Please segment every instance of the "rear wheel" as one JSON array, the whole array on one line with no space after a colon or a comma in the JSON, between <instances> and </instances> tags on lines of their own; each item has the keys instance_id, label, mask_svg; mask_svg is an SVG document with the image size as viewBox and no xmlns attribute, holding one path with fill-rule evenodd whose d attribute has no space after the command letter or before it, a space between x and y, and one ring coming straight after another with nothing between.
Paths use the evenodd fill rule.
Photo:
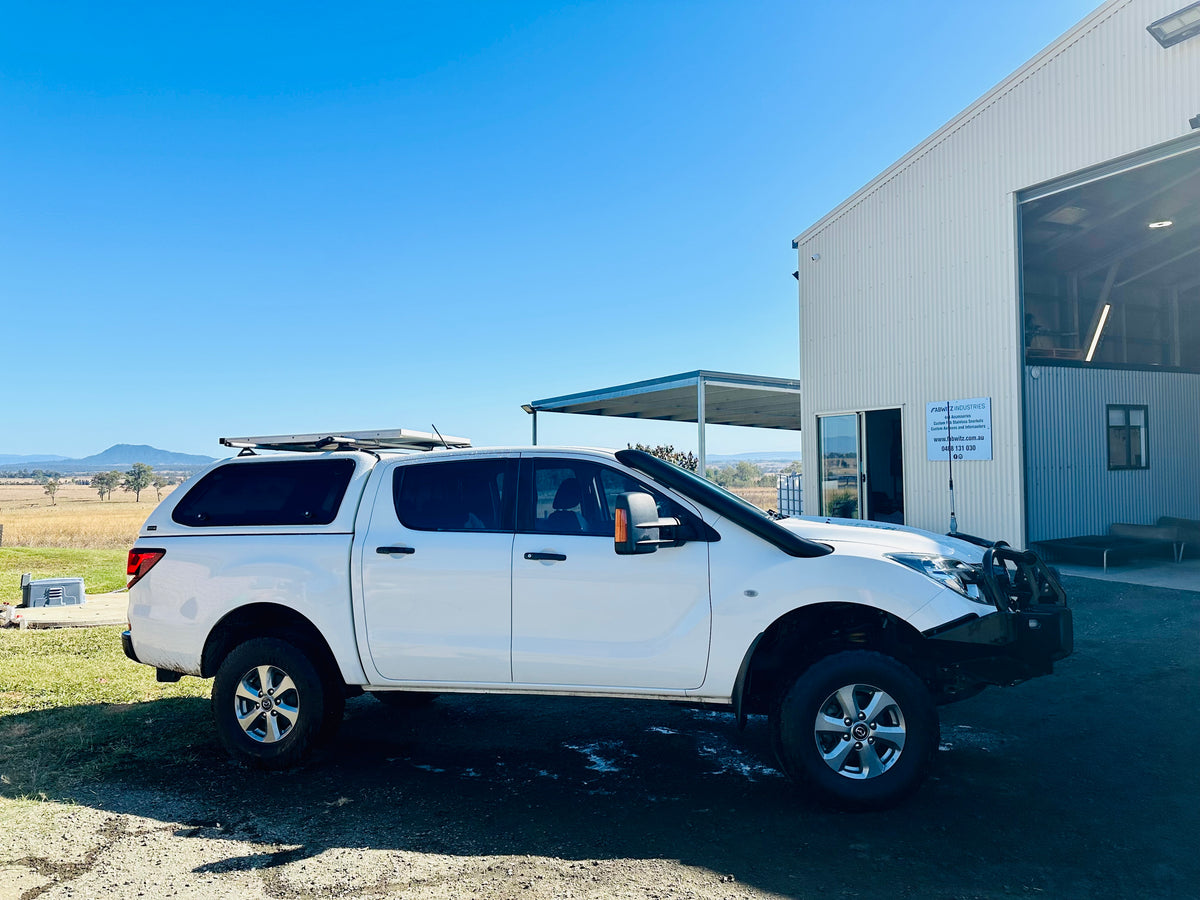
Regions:
<instances>
[{"instance_id":1,"label":"rear wheel","mask_svg":"<svg viewBox=\"0 0 1200 900\"><path fill-rule=\"evenodd\" d=\"M888 807L910 795L923 782L937 744L938 721L936 709L927 688L911 670L893 658L871 651L846 651L822 659L801 674L782 697L772 717L773 737L780 764L789 777L809 787L821 800L845 807L864 809Z\"/></svg>"},{"instance_id":2,"label":"rear wheel","mask_svg":"<svg viewBox=\"0 0 1200 900\"><path fill-rule=\"evenodd\" d=\"M284 769L303 761L320 742L335 732L344 702L340 687L327 682L304 651L289 642L276 638L256 638L238 645L226 657L217 670L212 693L212 707L218 736L223 746L236 760L259 768Z\"/></svg>"}]
</instances>

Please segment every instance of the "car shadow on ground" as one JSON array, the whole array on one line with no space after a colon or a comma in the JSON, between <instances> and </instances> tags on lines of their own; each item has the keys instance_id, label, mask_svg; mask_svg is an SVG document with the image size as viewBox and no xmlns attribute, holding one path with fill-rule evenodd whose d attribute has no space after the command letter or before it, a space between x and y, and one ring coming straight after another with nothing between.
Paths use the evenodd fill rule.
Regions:
<instances>
[{"instance_id":1,"label":"car shadow on ground","mask_svg":"<svg viewBox=\"0 0 1200 900\"><path fill-rule=\"evenodd\" d=\"M766 720L755 717L740 734L731 714L648 703L570 698L444 696L428 708L400 712L367 696L353 699L338 738L309 764L287 773L255 772L229 762L214 740L203 699L155 703L153 733L171 736L154 765L114 763L54 792L54 796L117 814L130 814L170 824L177 839L218 838L236 842L196 867L196 873L260 871L265 878L331 850L354 848L459 857L541 857L587 864L599 860L676 860L779 895L887 893L903 896L1189 896L1200 873L1188 836L1200 831L1198 779L1187 748L1200 744L1200 727L1191 713L1167 716L1168 740L1152 729L1164 704L1193 695L1198 679L1195 639L1200 630L1200 593L1103 586L1077 594L1077 653L1054 675L943 708L942 744L931 780L907 803L893 811L854 814L817 807L775 770ZM117 728L147 736L142 704L111 713ZM10 717L1 726L35 731L51 723L43 712Z\"/></svg>"}]
</instances>

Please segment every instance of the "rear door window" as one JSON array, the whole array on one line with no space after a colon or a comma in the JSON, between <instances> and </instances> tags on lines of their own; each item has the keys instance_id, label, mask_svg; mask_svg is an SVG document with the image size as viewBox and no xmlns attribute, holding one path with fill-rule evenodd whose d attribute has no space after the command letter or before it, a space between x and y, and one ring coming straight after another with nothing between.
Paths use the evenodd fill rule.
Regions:
<instances>
[{"instance_id":1,"label":"rear door window","mask_svg":"<svg viewBox=\"0 0 1200 900\"><path fill-rule=\"evenodd\" d=\"M326 525L335 519L355 468L354 459L343 458L234 464L222 466L208 473L195 485L173 510L172 519L178 524L199 527Z\"/></svg>"},{"instance_id":2,"label":"rear door window","mask_svg":"<svg viewBox=\"0 0 1200 900\"><path fill-rule=\"evenodd\" d=\"M517 459L513 457L396 466L393 483L393 498L398 519L406 528L424 531L510 532L514 530Z\"/></svg>"}]
</instances>

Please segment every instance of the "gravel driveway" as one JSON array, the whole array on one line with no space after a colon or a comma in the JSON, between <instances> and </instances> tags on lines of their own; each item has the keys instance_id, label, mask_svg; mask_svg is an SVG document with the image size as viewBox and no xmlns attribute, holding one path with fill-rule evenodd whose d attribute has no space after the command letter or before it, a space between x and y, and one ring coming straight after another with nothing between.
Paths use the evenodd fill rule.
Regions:
<instances>
[{"instance_id":1,"label":"gravel driveway","mask_svg":"<svg viewBox=\"0 0 1200 900\"><path fill-rule=\"evenodd\" d=\"M324 757L291 774L258 774L230 764L209 732L195 734L191 760L169 759L137 779L83 784L49 801L11 804L0 826L0 898L160 897L669 898L852 897L924 898L1063 897L1200 897L1200 780L1193 757L1200 742L1200 724L1191 703L1200 688L1200 594L1071 578L1067 586L1076 612L1076 653L1052 676L943 708L943 741L935 776L907 806L882 814L831 813L809 803L774 770L765 720L753 719L741 735L729 715L644 703L534 698L444 697L427 709L400 713L366 697L351 700L341 737ZM172 723L160 716L147 726L147 740Z\"/></svg>"}]
</instances>

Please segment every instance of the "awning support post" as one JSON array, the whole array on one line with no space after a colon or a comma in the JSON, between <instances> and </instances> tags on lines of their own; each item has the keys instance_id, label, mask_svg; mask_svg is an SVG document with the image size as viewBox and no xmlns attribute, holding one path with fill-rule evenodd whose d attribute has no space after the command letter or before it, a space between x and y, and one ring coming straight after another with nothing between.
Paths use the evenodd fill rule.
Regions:
<instances>
[{"instance_id":1,"label":"awning support post","mask_svg":"<svg viewBox=\"0 0 1200 900\"><path fill-rule=\"evenodd\" d=\"M537 410L530 404L522 404L522 409L532 417L532 445L537 446Z\"/></svg>"},{"instance_id":2,"label":"awning support post","mask_svg":"<svg viewBox=\"0 0 1200 900\"><path fill-rule=\"evenodd\" d=\"M705 382L702 374L697 381L697 411L698 433L698 460L699 476L707 478L705 439Z\"/></svg>"}]
</instances>

